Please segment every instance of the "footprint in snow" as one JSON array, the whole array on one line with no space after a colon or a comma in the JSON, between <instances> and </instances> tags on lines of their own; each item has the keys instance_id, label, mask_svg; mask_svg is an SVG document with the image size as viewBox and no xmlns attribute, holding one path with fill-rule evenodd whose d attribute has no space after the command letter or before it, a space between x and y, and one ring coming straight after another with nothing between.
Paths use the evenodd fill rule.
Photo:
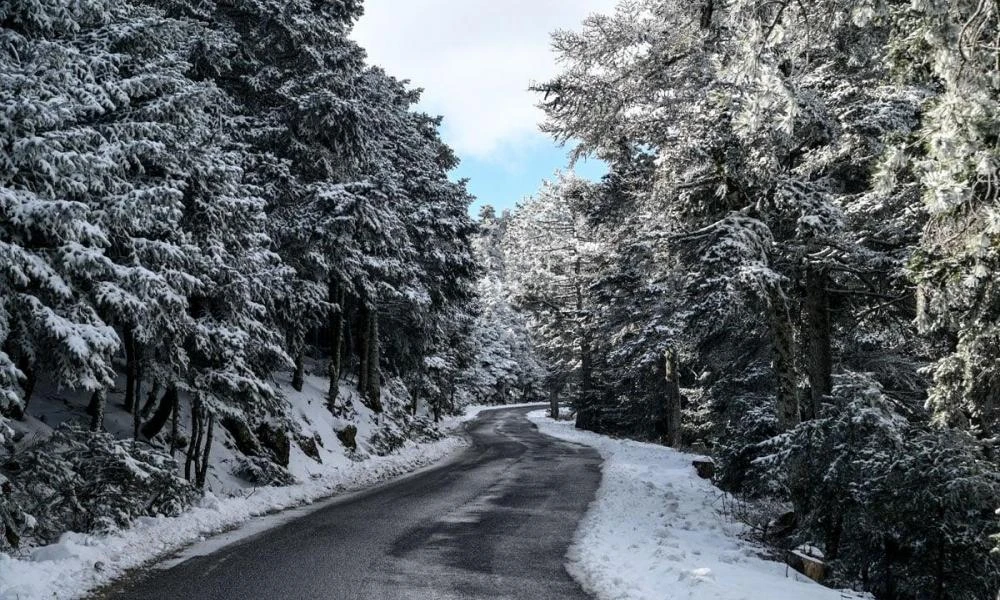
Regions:
<instances>
[{"instance_id":1,"label":"footprint in snow","mask_svg":"<svg viewBox=\"0 0 1000 600\"><path fill-rule=\"evenodd\" d=\"M690 581L694 583L714 582L714 577L710 568L699 568L681 572L678 578L679 581Z\"/></svg>"}]
</instances>

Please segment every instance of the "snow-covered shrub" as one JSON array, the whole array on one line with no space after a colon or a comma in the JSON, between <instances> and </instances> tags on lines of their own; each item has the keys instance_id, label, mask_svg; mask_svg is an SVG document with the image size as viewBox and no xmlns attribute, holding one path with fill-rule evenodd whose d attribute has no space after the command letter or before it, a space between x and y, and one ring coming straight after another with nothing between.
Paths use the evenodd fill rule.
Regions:
<instances>
[{"instance_id":1,"label":"snow-covered shrub","mask_svg":"<svg viewBox=\"0 0 1000 600\"><path fill-rule=\"evenodd\" d=\"M44 442L8 458L1 468L9 481L0 497L1 510L10 516L20 510L30 517L20 519L26 526L19 532L24 540L48 544L65 531L100 532L128 526L137 516L178 515L194 502L199 495L191 484L177 475L177 464L170 456L148 446L118 439L107 433L97 433L65 424Z\"/></svg>"},{"instance_id":2,"label":"snow-covered shrub","mask_svg":"<svg viewBox=\"0 0 1000 600\"><path fill-rule=\"evenodd\" d=\"M239 456L233 470L234 475L254 485L261 486L286 486L296 483L295 477L286 469L267 458L255 456Z\"/></svg>"},{"instance_id":3,"label":"snow-covered shrub","mask_svg":"<svg viewBox=\"0 0 1000 600\"><path fill-rule=\"evenodd\" d=\"M27 514L16 504L11 496L12 486L9 480L0 474L0 535L0 549L7 547L16 547L20 544L21 532L31 529L35 524L34 518Z\"/></svg>"},{"instance_id":4,"label":"snow-covered shrub","mask_svg":"<svg viewBox=\"0 0 1000 600\"><path fill-rule=\"evenodd\" d=\"M404 403L392 403L387 406L378 426L369 440L373 452L380 456L391 454L401 448L409 441L422 442L427 442L439 439L443 436L428 415L413 415Z\"/></svg>"},{"instance_id":5,"label":"snow-covered shrub","mask_svg":"<svg viewBox=\"0 0 1000 600\"><path fill-rule=\"evenodd\" d=\"M386 423L372 434L370 441L374 453L380 456L385 456L394 452L400 448L406 443L407 439L403 430L396 426Z\"/></svg>"},{"instance_id":6,"label":"snow-covered shrub","mask_svg":"<svg viewBox=\"0 0 1000 600\"><path fill-rule=\"evenodd\" d=\"M759 469L753 462L764 453L759 444L770 439L780 431L774 395L768 391L773 383L769 365L761 361L752 364L740 372L722 377L707 390L716 429L715 434L714 457L716 461L716 482L722 489L755 498L773 495L777 492L769 483L768 479L759 476Z\"/></svg>"},{"instance_id":7,"label":"snow-covered shrub","mask_svg":"<svg viewBox=\"0 0 1000 600\"><path fill-rule=\"evenodd\" d=\"M766 477L783 487L794 505L800 525L796 542L819 541L833 570L832 581L839 585L862 584L880 598L899 599L933 598L964 600L986 598L1000 586L1000 557L990 554L990 536L998 531L993 510L1000 492L1000 477L984 456L981 445L966 432L928 427L925 421L906 420L873 380L858 373L837 377L832 401L820 416L760 445L767 454L754 462Z\"/></svg>"}]
</instances>

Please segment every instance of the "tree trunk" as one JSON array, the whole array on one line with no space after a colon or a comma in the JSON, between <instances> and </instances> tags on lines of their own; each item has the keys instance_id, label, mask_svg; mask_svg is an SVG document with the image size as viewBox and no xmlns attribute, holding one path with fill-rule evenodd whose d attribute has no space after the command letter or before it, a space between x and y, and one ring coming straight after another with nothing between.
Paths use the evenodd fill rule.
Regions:
<instances>
[{"instance_id":1,"label":"tree trunk","mask_svg":"<svg viewBox=\"0 0 1000 600\"><path fill-rule=\"evenodd\" d=\"M86 409L86 414L92 417L95 416L99 407L99 398L96 391L94 393L93 391Z\"/></svg>"},{"instance_id":2,"label":"tree trunk","mask_svg":"<svg viewBox=\"0 0 1000 600\"><path fill-rule=\"evenodd\" d=\"M773 350L773 367L777 384L777 415L779 426L782 431L790 429L799 423L800 415L794 359L794 338L786 300L780 288L776 286L771 289L768 308L771 339Z\"/></svg>"},{"instance_id":3,"label":"tree trunk","mask_svg":"<svg viewBox=\"0 0 1000 600\"><path fill-rule=\"evenodd\" d=\"M106 389L100 388L93 393L88 411L91 415L90 429L95 432L99 431L103 428L104 422L105 407L106 401Z\"/></svg>"},{"instance_id":4,"label":"tree trunk","mask_svg":"<svg viewBox=\"0 0 1000 600\"><path fill-rule=\"evenodd\" d=\"M340 376L342 380L346 374L349 374L353 364L353 358L357 343L355 339L355 335L353 328L352 311L354 311L353 306L358 302L345 295L345 301L346 307L343 314L343 344L340 367Z\"/></svg>"},{"instance_id":5,"label":"tree trunk","mask_svg":"<svg viewBox=\"0 0 1000 600\"><path fill-rule=\"evenodd\" d=\"M575 287L577 324L580 341L579 349L580 363L580 382L579 398L577 404L577 414L576 427L581 429L590 430L596 430L596 421L593 406L591 401L592 375L591 346L584 319L584 301L582 281L582 259L577 257L574 268L576 280Z\"/></svg>"},{"instance_id":6,"label":"tree trunk","mask_svg":"<svg viewBox=\"0 0 1000 600\"><path fill-rule=\"evenodd\" d=\"M828 276L827 272L811 267L806 271L806 291L803 315L804 319L803 346L802 351L810 388L810 401L808 406L802 408L802 419L816 418L819 414L824 398L832 392L832 338L829 299L826 289Z\"/></svg>"},{"instance_id":7,"label":"tree trunk","mask_svg":"<svg viewBox=\"0 0 1000 600\"><path fill-rule=\"evenodd\" d=\"M145 438L150 440L160 433L169 418L174 407L177 402L178 392L175 385L170 384L160 400L152 417L141 427L141 433Z\"/></svg>"},{"instance_id":8,"label":"tree trunk","mask_svg":"<svg viewBox=\"0 0 1000 600\"><path fill-rule=\"evenodd\" d=\"M291 384L294 390L301 392L304 386L304 378L305 364L304 347L301 347L296 354L294 371Z\"/></svg>"},{"instance_id":9,"label":"tree trunk","mask_svg":"<svg viewBox=\"0 0 1000 600\"><path fill-rule=\"evenodd\" d=\"M368 397L370 404L370 408L377 413L382 413L380 376L380 353L378 323L378 313L375 308L368 310L369 318L368 346L369 354L367 362L368 371L367 380Z\"/></svg>"},{"instance_id":10,"label":"tree trunk","mask_svg":"<svg viewBox=\"0 0 1000 600\"><path fill-rule=\"evenodd\" d=\"M145 418L149 416L153 409L157 404L157 400L159 396L160 386L159 381L154 380L151 385L150 391L147 393L147 397L141 411L142 417Z\"/></svg>"},{"instance_id":11,"label":"tree trunk","mask_svg":"<svg viewBox=\"0 0 1000 600\"><path fill-rule=\"evenodd\" d=\"M188 445L185 462L185 478L189 481L194 481L192 474L192 466L197 465L203 434L201 408L200 401L195 400L192 404L191 411L191 422L190 439Z\"/></svg>"},{"instance_id":12,"label":"tree trunk","mask_svg":"<svg viewBox=\"0 0 1000 600\"><path fill-rule=\"evenodd\" d=\"M133 439L138 441L142 419L141 388L143 372L142 360L138 360L136 364L136 380L134 392L134 405L132 413L133 417Z\"/></svg>"},{"instance_id":13,"label":"tree trunk","mask_svg":"<svg viewBox=\"0 0 1000 600\"><path fill-rule=\"evenodd\" d=\"M138 384L135 390L135 401L132 413L132 426L133 440L137 441L139 437L142 421L141 408L139 400L140 390ZM142 380L137 378L137 382Z\"/></svg>"},{"instance_id":14,"label":"tree trunk","mask_svg":"<svg viewBox=\"0 0 1000 600\"><path fill-rule=\"evenodd\" d=\"M174 457L178 447L179 431L179 396L175 389L171 399L172 404L171 411L171 421L170 448L171 456Z\"/></svg>"},{"instance_id":15,"label":"tree trunk","mask_svg":"<svg viewBox=\"0 0 1000 600\"><path fill-rule=\"evenodd\" d=\"M665 431L666 444L674 448L680 448L682 439L681 432L681 422L682 418L681 401L678 373L678 357L675 349L671 348L665 352L664 359L665 380L666 384L665 413L666 426Z\"/></svg>"},{"instance_id":16,"label":"tree trunk","mask_svg":"<svg viewBox=\"0 0 1000 600\"><path fill-rule=\"evenodd\" d=\"M591 352L590 342L582 335L580 345L580 385L579 398L577 404L577 412L576 427L580 429L595 431L597 427L597 421L592 399L592 375Z\"/></svg>"},{"instance_id":17,"label":"tree trunk","mask_svg":"<svg viewBox=\"0 0 1000 600\"><path fill-rule=\"evenodd\" d=\"M369 368L368 367L370 326L368 314L369 310L363 303L360 309L360 335L358 338L358 356L359 360L358 369L358 390L363 399L367 397Z\"/></svg>"},{"instance_id":18,"label":"tree trunk","mask_svg":"<svg viewBox=\"0 0 1000 600\"><path fill-rule=\"evenodd\" d=\"M552 419L557 420L559 417L559 388L552 384L549 388L549 395L550 415Z\"/></svg>"},{"instance_id":19,"label":"tree trunk","mask_svg":"<svg viewBox=\"0 0 1000 600\"><path fill-rule=\"evenodd\" d=\"M138 365L137 347L134 333L134 329L130 326L123 326L123 342L126 358L126 385L124 399L124 410L129 413L138 412L137 387Z\"/></svg>"},{"instance_id":20,"label":"tree trunk","mask_svg":"<svg viewBox=\"0 0 1000 600\"><path fill-rule=\"evenodd\" d=\"M213 436L214 420L214 415L209 413L208 416L208 426L201 457L200 468L196 468L196 487L201 490L204 490L209 464L210 454Z\"/></svg>"},{"instance_id":21,"label":"tree trunk","mask_svg":"<svg viewBox=\"0 0 1000 600\"><path fill-rule=\"evenodd\" d=\"M339 383L342 366L343 353L342 349L344 336L346 305L346 291L337 283L331 282L329 292L329 302L337 304L337 309L331 316L331 324L330 363L328 368L329 384L327 403L329 410L335 411L337 399L339 392Z\"/></svg>"}]
</instances>

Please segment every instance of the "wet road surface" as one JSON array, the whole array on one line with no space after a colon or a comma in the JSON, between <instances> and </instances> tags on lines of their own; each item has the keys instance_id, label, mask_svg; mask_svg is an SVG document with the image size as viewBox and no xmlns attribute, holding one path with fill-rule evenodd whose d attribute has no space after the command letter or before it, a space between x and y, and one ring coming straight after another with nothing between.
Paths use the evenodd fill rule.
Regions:
<instances>
[{"instance_id":1,"label":"wet road surface","mask_svg":"<svg viewBox=\"0 0 1000 600\"><path fill-rule=\"evenodd\" d=\"M523 415L533 409L506 409L486 412L467 426L474 444L447 464L358 494L204 556L197 556L164 570L151 570L101 593L101 598L156 600L460 600L584 600L588 597L564 570L565 553L600 480L600 457L594 450L542 435Z\"/></svg>"}]
</instances>

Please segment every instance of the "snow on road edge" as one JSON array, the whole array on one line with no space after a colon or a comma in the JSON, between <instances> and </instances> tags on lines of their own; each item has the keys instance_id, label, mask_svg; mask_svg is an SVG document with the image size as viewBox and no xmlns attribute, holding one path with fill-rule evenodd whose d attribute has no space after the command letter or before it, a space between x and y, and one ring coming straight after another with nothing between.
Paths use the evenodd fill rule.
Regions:
<instances>
[{"instance_id":1,"label":"snow on road edge","mask_svg":"<svg viewBox=\"0 0 1000 600\"><path fill-rule=\"evenodd\" d=\"M373 457L358 463L332 466L314 478L293 486L259 488L248 495L222 499L209 494L194 508L177 517L144 518L137 520L130 529L106 535L64 534L58 543L36 549L30 557L19 559L0 553L0 600L66 600L80 597L123 576L127 571L153 563L205 538L248 522L255 517L306 505L346 492L359 490L431 465L466 447L468 443L465 438L453 435L437 441L423 444L409 444L397 453L383 457ZM464 416L444 421L441 430L452 432L471 417Z\"/></svg>"},{"instance_id":2,"label":"snow on road edge","mask_svg":"<svg viewBox=\"0 0 1000 600\"><path fill-rule=\"evenodd\" d=\"M571 422L548 419L544 410L527 415L544 434L596 448L603 457L602 480L595 499L580 524L567 557L567 570L585 589L602 600L662 600L668 593L671 600L841 600L870 598L864 595L823 587L776 562L761 559L750 544L739 538L740 526L726 521L714 507L720 492L709 482L698 478L690 461L695 457L658 445L615 439L575 429Z\"/></svg>"}]
</instances>

